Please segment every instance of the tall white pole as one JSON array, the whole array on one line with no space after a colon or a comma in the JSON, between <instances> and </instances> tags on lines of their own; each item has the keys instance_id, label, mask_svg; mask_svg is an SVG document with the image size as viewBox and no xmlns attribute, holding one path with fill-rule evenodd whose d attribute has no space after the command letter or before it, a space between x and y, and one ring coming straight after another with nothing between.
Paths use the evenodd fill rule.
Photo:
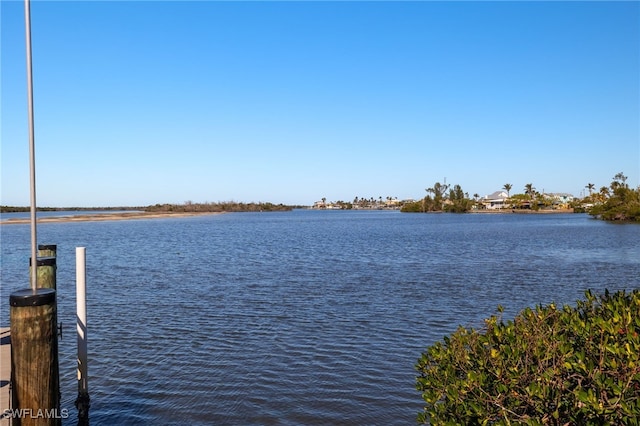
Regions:
<instances>
[{"instance_id":1,"label":"tall white pole","mask_svg":"<svg viewBox=\"0 0 640 426\"><path fill-rule=\"evenodd\" d=\"M78 394L88 394L87 371L87 331L86 308L86 269L85 265L86 259L86 247L76 247L76 293L77 315L77 360Z\"/></svg>"},{"instance_id":2,"label":"tall white pole","mask_svg":"<svg viewBox=\"0 0 640 426\"><path fill-rule=\"evenodd\" d=\"M77 315L77 364L78 396L74 404L78 410L78 426L89 426L89 417L90 399L88 391L87 339L86 298L86 249L83 247L76 247L76 293Z\"/></svg>"},{"instance_id":3,"label":"tall white pole","mask_svg":"<svg viewBox=\"0 0 640 426\"><path fill-rule=\"evenodd\" d=\"M37 285L37 235L36 202L35 152L34 131L33 93L32 72L31 34L30 15L30 0L25 0L25 17L26 39L27 84L28 106L29 144L30 170L30 212L31 234L31 257L32 261L31 288L35 293Z\"/></svg>"}]
</instances>

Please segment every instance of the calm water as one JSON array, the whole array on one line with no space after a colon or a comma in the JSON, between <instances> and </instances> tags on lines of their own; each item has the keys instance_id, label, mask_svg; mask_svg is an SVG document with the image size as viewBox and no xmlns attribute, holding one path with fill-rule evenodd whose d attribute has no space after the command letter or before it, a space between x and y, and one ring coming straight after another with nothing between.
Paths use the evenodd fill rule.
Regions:
<instances>
[{"instance_id":1,"label":"calm water","mask_svg":"<svg viewBox=\"0 0 640 426\"><path fill-rule=\"evenodd\" d=\"M65 424L75 423L75 246L87 246L90 395L92 424L315 425L412 425L423 404L415 387L415 364L423 349L460 325L477 326L502 303L508 318L527 306L543 303L574 303L587 290L640 288L640 226L607 224L582 215L488 215L402 214L398 212L296 211L288 213L250 213L176 219L44 224L38 228L40 244L58 244L59 319L67 330L60 344L63 405L73 415ZM1 226L2 250L0 323L8 326L8 296L13 290L28 287L29 225Z\"/></svg>"}]
</instances>

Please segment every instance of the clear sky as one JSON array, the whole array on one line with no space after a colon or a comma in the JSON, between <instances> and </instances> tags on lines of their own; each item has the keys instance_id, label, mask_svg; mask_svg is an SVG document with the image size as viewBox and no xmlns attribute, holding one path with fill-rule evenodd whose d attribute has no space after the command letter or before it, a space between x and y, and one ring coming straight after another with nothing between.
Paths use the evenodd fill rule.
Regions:
<instances>
[{"instance_id":1,"label":"clear sky","mask_svg":"<svg viewBox=\"0 0 640 426\"><path fill-rule=\"evenodd\" d=\"M463 191L484 196L512 183L511 193L523 193L525 184L532 183L538 191L580 194L588 183L606 187L617 172L625 172L632 187L640 185L640 2L139 2L35 1L31 3L38 206L132 206L181 202L254 201L308 205L319 199L351 201L356 197L422 198L436 181L462 185ZM24 14L23 1L1 0L1 205L29 205L29 171Z\"/></svg>"}]
</instances>

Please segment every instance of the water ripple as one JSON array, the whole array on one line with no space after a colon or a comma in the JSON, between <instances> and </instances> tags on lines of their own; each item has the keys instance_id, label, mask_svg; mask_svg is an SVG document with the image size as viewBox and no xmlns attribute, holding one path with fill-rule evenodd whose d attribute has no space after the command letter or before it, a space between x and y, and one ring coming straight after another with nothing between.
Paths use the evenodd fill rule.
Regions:
<instances>
[{"instance_id":1,"label":"water ripple","mask_svg":"<svg viewBox=\"0 0 640 426\"><path fill-rule=\"evenodd\" d=\"M58 245L59 316L63 323L74 324L74 246L87 246L91 414L92 424L258 425L413 424L422 404L415 386L414 365L424 348L462 325L476 327L502 303L507 317L537 303L573 303L586 290L638 288L640 226L611 226L577 214L546 217L523 215L405 215L394 212L295 212L291 213L239 214L159 221L48 224L39 231L41 240ZM2 297L27 283L28 226L2 227ZM73 413L75 394L75 339L65 337L60 343L63 406Z\"/></svg>"}]
</instances>

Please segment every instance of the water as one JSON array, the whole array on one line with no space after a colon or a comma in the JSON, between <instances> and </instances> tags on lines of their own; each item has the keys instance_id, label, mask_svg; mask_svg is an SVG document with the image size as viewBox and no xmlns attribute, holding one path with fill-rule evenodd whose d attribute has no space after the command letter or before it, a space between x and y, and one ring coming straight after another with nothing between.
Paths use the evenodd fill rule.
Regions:
<instances>
[{"instance_id":1,"label":"water","mask_svg":"<svg viewBox=\"0 0 640 426\"><path fill-rule=\"evenodd\" d=\"M574 303L589 288L597 291L639 288L640 269L640 226L608 224L582 215L489 215L405 214L383 211L297 211L277 213L242 213L200 217L109 222L51 223L38 227L40 244L58 244L59 319L66 329L60 344L63 405L73 415L64 424L75 424L75 246L87 246L89 357L92 424L291 425L412 425L423 404L415 386L415 363L424 349L460 325L477 327L502 304L509 318L525 307L543 303ZM28 286L29 225L2 225L2 250L0 323L8 325L8 296L14 290Z\"/></svg>"}]
</instances>

